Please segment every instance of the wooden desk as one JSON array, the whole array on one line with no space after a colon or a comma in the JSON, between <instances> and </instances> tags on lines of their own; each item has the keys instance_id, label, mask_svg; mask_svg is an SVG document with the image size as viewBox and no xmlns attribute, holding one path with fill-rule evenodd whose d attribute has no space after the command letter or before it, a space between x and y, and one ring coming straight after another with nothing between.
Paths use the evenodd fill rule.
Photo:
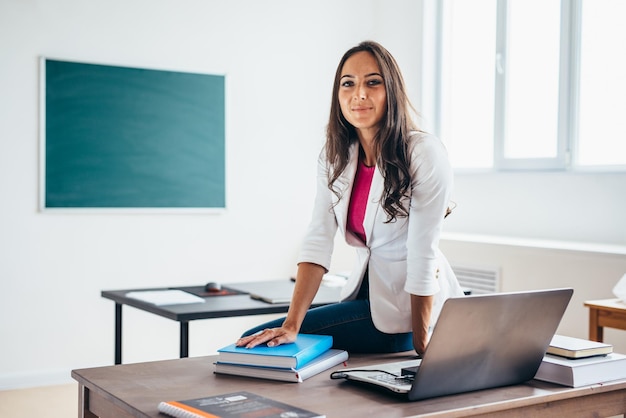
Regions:
<instances>
[{"instance_id":1,"label":"wooden desk","mask_svg":"<svg viewBox=\"0 0 626 418\"><path fill-rule=\"evenodd\" d=\"M79 382L79 418L106 418L145 417L162 418L157 409L158 402L165 400L182 400L245 390L323 414L330 418L369 417L466 417L470 416L491 417L607 417L626 413L626 381L621 381L579 388L569 388L533 380L521 385L486 390L413 402L390 392L378 390L351 382L330 380L328 370L301 383L289 383L213 374L216 356L209 356L76 370L72 371L72 377ZM353 355L348 362L351 368L376 362L395 361L411 358L405 353L400 354L371 356Z\"/></svg>"},{"instance_id":2,"label":"wooden desk","mask_svg":"<svg viewBox=\"0 0 626 418\"><path fill-rule=\"evenodd\" d=\"M188 357L189 321L204 319L278 313L287 312L289 304L271 304L253 299L247 294L237 294L233 295L204 297L205 303L184 304L159 306L126 296L129 292L151 290L164 290L167 288L156 288L152 289L135 289L102 291L100 296L115 301L115 327L114 364L122 364L122 306L126 305L160 316L180 322L180 358ZM280 289L290 295L295 283L287 279L278 280L259 282L231 283L224 285L236 290L257 289L261 285ZM341 287L334 287L322 286L313 302L312 307L325 305L339 301Z\"/></svg>"},{"instance_id":3,"label":"wooden desk","mask_svg":"<svg viewBox=\"0 0 626 418\"><path fill-rule=\"evenodd\" d=\"M589 307L589 339L594 341L603 342L603 327L615 328L623 330L626 330L626 304L619 299L611 299L588 301L584 302L584 306Z\"/></svg>"}]
</instances>

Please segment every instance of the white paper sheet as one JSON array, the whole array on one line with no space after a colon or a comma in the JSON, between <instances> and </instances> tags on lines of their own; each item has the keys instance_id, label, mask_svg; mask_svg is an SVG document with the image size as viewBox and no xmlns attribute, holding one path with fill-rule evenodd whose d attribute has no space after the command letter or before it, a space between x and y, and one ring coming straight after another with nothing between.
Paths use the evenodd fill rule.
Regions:
<instances>
[{"instance_id":1,"label":"white paper sheet","mask_svg":"<svg viewBox=\"0 0 626 418\"><path fill-rule=\"evenodd\" d=\"M156 290L152 291L135 291L127 293L126 296L135 299L154 304L158 306L165 305L201 303L206 301L202 298L181 290Z\"/></svg>"}]
</instances>

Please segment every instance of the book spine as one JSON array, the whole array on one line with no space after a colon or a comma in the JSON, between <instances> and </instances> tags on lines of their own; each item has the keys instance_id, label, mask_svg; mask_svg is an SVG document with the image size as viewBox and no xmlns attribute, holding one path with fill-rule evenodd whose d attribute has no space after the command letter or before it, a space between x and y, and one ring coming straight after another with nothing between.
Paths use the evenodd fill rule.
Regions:
<instances>
[{"instance_id":1,"label":"book spine","mask_svg":"<svg viewBox=\"0 0 626 418\"><path fill-rule=\"evenodd\" d=\"M312 367L306 367L300 370L301 371L296 370L296 375L300 382L331 368L341 363L345 363L348 359L348 351L342 351L341 353L337 354L311 366Z\"/></svg>"},{"instance_id":2,"label":"book spine","mask_svg":"<svg viewBox=\"0 0 626 418\"><path fill-rule=\"evenodd\" d=\"M301 382L298 375L295 370L289 369L275 369L250 366L232 364L216 363L215 373L265 379L275 380L289 382Z\"/></svg>"},{"instance_id":3,"label":"book spine","mask_svg":"<svg viewBox=\"0 0 626 418\"><path fill-rule=\"evenodd\" d=\"M332 346L332 338L329 337L322 342L318 345L314 346L303 352L295 358L295 365L293 365L293 368L298 369L302 367L320 355L329 350Z\"/></svg>"}]
</instances>

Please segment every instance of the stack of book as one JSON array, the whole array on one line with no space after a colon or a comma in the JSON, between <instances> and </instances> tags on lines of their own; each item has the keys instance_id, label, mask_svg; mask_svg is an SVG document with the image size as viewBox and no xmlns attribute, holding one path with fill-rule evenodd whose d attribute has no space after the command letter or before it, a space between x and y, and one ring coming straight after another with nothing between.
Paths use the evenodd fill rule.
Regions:
<instances>
[{"instance_id":1,"label":"stack of book","mask_svg":"<svg viewBox=\"0 0 626 418\"><path fill-rule=\"evenodd\" d=\"M301 382L332 367L347 361L348 353L343 350L332 349L332 337L323 335L299 334L295 342L274 347L262 345L251 348L238 347L232 344L218 350L218 360L215 364L215 373L252 377L291 382Z\"/></svg>"},{"instance_id":2,"label":"stack of book","mask_svg":"<svg viewBox=\"0 0 626 418\"><path fill-rule=\"evenodd\" d=\"M613 346L610 344L572 337L558 335L554 335L548 348L546 353L571 359L584 358L595 356L601 356L609 354L613 352Z\"/></svg>"},{"instance_id":3,"label":"stack of book","mask_svg":"<svg viewBox=\"0 0 626 418\"><path fill-rule=\"evenodd\" d=\"M535 376L536 379L571 387L578 387L601 383L614 380L626 379L626 355L613 353L613 345L577 338L555 335Z\"/></svg>"}]
</instances>

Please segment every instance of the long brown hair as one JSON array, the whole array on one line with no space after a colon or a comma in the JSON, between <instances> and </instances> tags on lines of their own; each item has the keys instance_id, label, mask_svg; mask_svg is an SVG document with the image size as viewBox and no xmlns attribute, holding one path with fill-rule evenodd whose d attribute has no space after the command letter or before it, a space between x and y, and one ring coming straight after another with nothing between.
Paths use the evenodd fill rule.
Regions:
<instances>
[{"instance_id":1,"label":"long brown hair","mask_svg":"<svg viewBox=\"0 0 626 418\"><path fill-rule=\"evenodd\" d=\"M347 59L356 53L364 51L372 54L378 64L385 85L387 101L386 113L381 122L379 130L374 139L374 148L377 158L377 164L384 176L384 189L381 199L383 208L388 216L387 222L392 222L398 217L407 217L408 213L401 203L401 199L407 194L411 185L409 166L410 159L408 147L409 132L418 130L411 118L412 107L406 93L403 77L393 56L381 45L372 41L364 41L346 52L340 60L335 76L325 150L329 166L328 188L340 199L342 193L332 185L341 176L349 161L349 151L352 144L358 141L356 130L344 117L338 101L338 93L342 69Z\"/></svg>"}]
</instances>

